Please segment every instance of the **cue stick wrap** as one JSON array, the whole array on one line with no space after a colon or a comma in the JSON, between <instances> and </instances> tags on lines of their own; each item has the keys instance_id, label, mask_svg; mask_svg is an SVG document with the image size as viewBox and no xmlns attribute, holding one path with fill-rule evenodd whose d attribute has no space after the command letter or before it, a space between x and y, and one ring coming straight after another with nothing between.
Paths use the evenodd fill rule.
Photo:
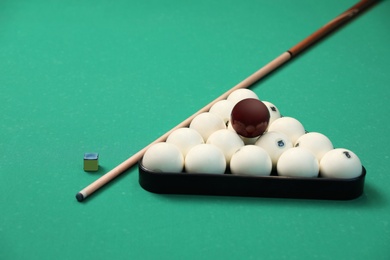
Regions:
<instances>
[{"instance_id":1,"label":"cue stick wrap","mask_svg":"<svg viewBox=\"0 0 390 260\"><path fill-rule=\"evenodd\" d=\"M326 24L309 36L288 50L294 58L296 56L301 52L320 40L331 32L338 28L356 16L364 10L372 5L378 1L376 0L364 0L359 2L335 18Z\"/></svg>"}]
</instances>

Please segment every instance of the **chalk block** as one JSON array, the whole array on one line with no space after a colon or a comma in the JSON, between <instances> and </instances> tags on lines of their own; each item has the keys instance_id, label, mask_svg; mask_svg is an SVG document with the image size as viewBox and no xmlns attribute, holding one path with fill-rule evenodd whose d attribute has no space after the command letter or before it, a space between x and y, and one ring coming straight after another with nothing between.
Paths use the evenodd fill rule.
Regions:
<instances>
[{"instance_id":1,"label":"chalk block","mask_svg":"<svg viewBox=\"0 0 390 260\"><path fill-rule=\"evenodd\" d=\"M84 156L84 171L98 171L99 166L98 161L99 154L97 153L85 153Z\"/></svg>"}]
</instances>

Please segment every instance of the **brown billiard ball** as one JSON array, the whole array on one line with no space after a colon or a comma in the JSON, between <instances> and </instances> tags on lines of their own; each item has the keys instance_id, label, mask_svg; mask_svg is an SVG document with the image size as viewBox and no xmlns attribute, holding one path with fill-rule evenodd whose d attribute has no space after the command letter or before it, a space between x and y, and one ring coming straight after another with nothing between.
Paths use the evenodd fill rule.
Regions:
<instances>
[{"instance_id":1,"label":"brown billiard ball","mask_svg":"<svg viewBox=\"0 0 390 260\"><path fill-rule=\"evenodd\" d=\"M266 105L261 101L257 99L251 98L247 98L249 99L244 99L239 102L233 107L231 115L231 124L234 130L240 135L244 137L251 138L259 136L264 133L268 126L270 115L269 111Z\"/></svg>"}]
</instances>

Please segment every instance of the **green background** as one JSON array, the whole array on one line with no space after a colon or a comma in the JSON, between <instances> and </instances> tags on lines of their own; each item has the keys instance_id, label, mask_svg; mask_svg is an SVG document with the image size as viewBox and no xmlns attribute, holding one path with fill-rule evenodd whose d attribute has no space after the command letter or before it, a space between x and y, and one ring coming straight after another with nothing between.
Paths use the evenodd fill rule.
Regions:
<instances>
[{"instance_id":1,"label":"green background","mask_svg":"<svg viewBox=\"0 0 390 260\"><path fill-rule=\"evenodd\" d=\"M273 74L252 87L261 99L274 103L284 115L298 118L307 130L325 133L336 147L345 147L357 153L367 170L364 196L352 201L330 201L260 198L164 195L151 194L138 185L138 170L135 166L81 204L74 197L77 192L145 146L354 4L354 0L338 1L266 1L262 0L226 1L208 0L186 1L97 0L93 1L17 0L1 0L0 5L0 111L1 115L0 144L0 259L317 259L390 259L389 91L390 1L383 1ZM83 172L83 156L85 152L99 152L100 171L93 173Z\"/></svg>"}]
</instances>

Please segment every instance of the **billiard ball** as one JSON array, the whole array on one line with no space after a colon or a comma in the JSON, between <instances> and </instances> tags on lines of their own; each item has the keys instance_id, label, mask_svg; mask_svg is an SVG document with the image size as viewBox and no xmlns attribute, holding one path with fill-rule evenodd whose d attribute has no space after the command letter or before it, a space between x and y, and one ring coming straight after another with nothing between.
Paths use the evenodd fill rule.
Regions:
<instances>
[{"instance_id":1,"label":"billiard ball","mask_svg":"<svg viewBox=\"0 0 390 260\"><path fill-rule=\"evenodd\" d=\"M319 165L318 161L313 153L309 150L305 148L298 147L294 147L287 150L280 156L277 165L277 171L278 175L282 176L297 177L317 177L319 173Z\"/></svg>"},{"instance_id":2,"label":"billiard ball","mask_svg":"<svg viewBox=\"0 0 390 260\"><path fill-rule=\"evenodd\" d=\"M258 139L259 138L258 136L251 138L249 138L241 136L240 137L243 141L245 145L254 145Z\"/></svg>"},{"instance_id":3,"label":"billiard ball","mask_svg":"<svg viewBox=\"0 0 390 260\"><path fill-rule=\"evenodd\" d=\"M244 99L250 98L259 99L259 98L256 93L249 89L243 88L245 89L239 89L232 92L227 98L227 100L233 103L233 106L239 102L240 101Z\"/></svg>"},{"instance_id":4,"label":"billiard ball","mask_svg":"<svg viewBox=\"0 0 390 260\"><path fill-rule=\"evenodd\" d=\"M239 149L243 146L244 146L244 142L243 141L238 134L232 131L226 129L222 129L217 131L210 135L207 141L207 144L211 144L216 146L222 150L224 154L227 163L229 164L230 162L231 156Z\"/></svg>"},{"instance_id":5,"label":"billiard ball","mask_svg":"<svg viewBox=\"0 0 390 260\"><path fill-rule=\"evenodd\" d=\"M166 141L167 143L171 143L177 146L183 155L185 157L188 152L193 146L204 143L204 141L201 135L195 130L191 128L183 127L185 128L180 128L173 131L168 137Z\"/></svg>"},{"instance_id":6,"label":"billiard ball","mask_svg":"<svg viewBox=\"0 0 390 260\"><path fill-rule=\"evenodd\" d=\"M185 171L188 173L203 173L220 174L224 174L226 169L226 162L225 157L221 149L213 145L209 144L199 144L190 149L185 158Z\"/></svg>"},{"instance_id":7,"label":"billiard ball","mask_svg":"<svg viewBox=\"0 0 390 260\"><path fill-rule=\"evenodd\" d=\"M276 168L277 162L282 153L287 150L293 147L293 146L289 138L284 134L280 132L274 132L270 131L272 132L267 132L262 135L256 142L255 145L262 147L269 154L272 161L272 164L274 168Z\"/></svg>"},{"instance_id":8,"label":"billiard ball","mask_svg":"<svg viewBox=\"0 0 390 260\"><path fill-rule=\"evenodd\" d=\"M268 131L282 132L288 136L294 146L298 138L304 134L305 134L305 130L303 126L297 119L290 117L282 117L278 119L277 119L269 126Z\"/></svg>"},{"instance_id":9,"label":"billiard ball","mask_svg":"<svg viewBox=\"0 0 390 260\"><path fill-rule=\"evenodd\" d=\"M266 176L270 175L272 168L272 164L271 159L267 152L262 148L258 146L252 145L246 145L233 154L230 164L230 170L233 175L245 175L262 176Z\"/></svg>"},{"instance_id":10,"label":"billiard ball","mask_svg":"<svg viewBox=\"0 0 390 260\"><path fill-rule=\"evenodd\" d=\"M184 163L184 158L181 152L178 147L173 144L164 142L160 142L152 145L147 149L143 157L142 162L143 166L149 170L157 172L170 172L177 173L182 172Z\"/></svg>"},{"instance_id":11,"label":"billiard ball","mask_svg":"<svg viewBox=\"0 0 390 260\"><path fill-rule=\"evenodd\" d=\"M320 162L320 174L322 177L335 178L354 178L360 176L362 173L362 165L360 160L358 156L353 152L347 149L342 148L338 148L328 151L322 158Z\"/></svg>"},{"instance_id":12,"label":"billiard ball","mask_svg":"<svg viewBox=\"0 0 390 260\"><path fill-rule=\"evenodd\" d=\"M244 137L240 135L239 136L242 140L244 143L244 145L254 145L257 140L258 140L259 136L258 136L251 138ZM230 121L227 124L227 129L230 131L232 131L237 134L237 133L233 128Z\"/></svg>"},{"instance_id":13,"label":"billiard ball","mask_svg":"<svg viewBox=\"0 0 390 260\"><path fill-rule=\"evenodd\" d=\"M318 160L319 162L321 159L324 155L326 153L334 148L332 143L327 136L317 132L310 132L305 134L298 138L294 146L297 147L303 147L308 149L313 152Z\"/></svg>"},{"instance_id":14,"label":"billiard ball","mask_svg":"<svg viewBox=\"0 0 390 260\"><path fill-rule=\"evenodd\" d=\"M227 129L231 131L236 132L232 126L231 122L230 120L227 124Z\"/></svg>"},{"instance_id":15,"label":"billiard ball","mask_svg":"<svg viewBox=\"0 0 390 260\"><path fill-rule=\"evenodd\" d=\"M277 119L281 117L281 114L278 108L273 104L267 101L262 101L267 107L269 111L270 115L269 124L270 125Z\"/></svg>"},{"instance_id":16,"label":"billiard ball","mask_svg":"<svg viewBox=\"0 0 390 260\"><path fill-rule=\"evenodd\" d=\"M234 130L240 135L244 137L251 138L259 136L267 129L270 116L268 109L264 103L257 99L252 98L248 98L240 101L234 106L231 115L231 124Z\"/></svg>"},{"instance_id":17,"label":"billiard ball","mask_svg":"<svg viewBox=\"0 0 390 260\"><path fill-rule=\"evenodd\" d=\"M206 142L209 136L214 132L221 129L226 129L226 126L222 118L216 114L208 112L204 112L196 116L191 122L189 128L196 130L202 137L204 141L205 142Z\"/></svg>"},{"instance_id":18,"label":"billiard ball","mask_svg":"<svg viewBox=\"0 0 390 260\"><path fill-rule=\"evenodd\" d=\"M230 119L231 112L233 108L234 104L234 103L230 101L225 99L226 100L221 100L217 102L211 107L209 111L210 113L214 113L220 116L224 121L226 125Z\"/></svg>"}]
</instances>

